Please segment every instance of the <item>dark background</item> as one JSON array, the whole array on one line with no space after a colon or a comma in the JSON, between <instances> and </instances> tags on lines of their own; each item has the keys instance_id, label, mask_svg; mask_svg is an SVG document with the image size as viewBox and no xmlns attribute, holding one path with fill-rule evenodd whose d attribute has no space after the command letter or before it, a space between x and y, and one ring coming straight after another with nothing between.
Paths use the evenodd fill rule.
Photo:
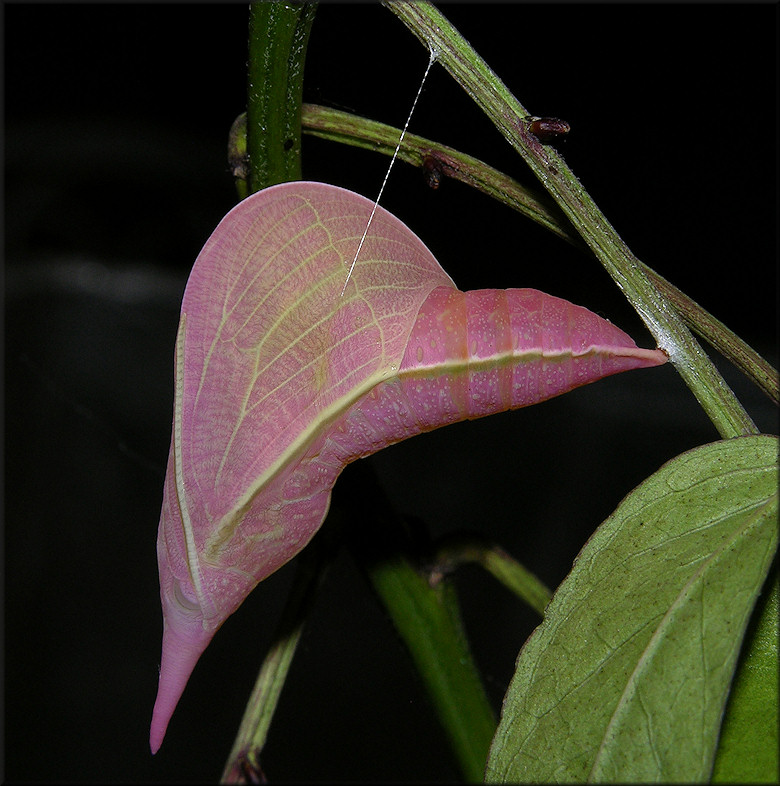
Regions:
<instances>
[{"instance_id":1,"label":"dark background","mask_svg":"<svg viewBox=\"0 0 780 786\"><path fill-rule=\"evenodd\" d=\"M199 248L236 198L225 158L227 129L245 105L246 5L5 5L6 452L5 777L7 781L214 781L218 778L293 573L289 565L263 583L215 637L184 694L159 755L148 754L148 726L156 688L161 628L154 544L172 412L172 352L181 294ZM561 151L604 212L635 252L776 362L776 5L602 6L449 4L443 10L533 114L564 117L573 128ZM671 367L621 375L535 407L451 427L387 449L369 460L400 512L421 519L434 535L471 527L497 539L552 587L560 583L585 540L628 490L676 454L718 436ZM262 762L270 780L453 780L458 773L399 640L353 563L342 554L327 577L285 689ZM450 180L432 192L417 170L398 164L382 202L420 235L462 289L533 285L607 315L647 347L652 340L600 267L508 210ZM426 51L392 14L375 5L322 5L309 44L305 98L402 126L428 60ZM457 576L467 627L497 710L519 648L538 620L491 579L469 568ZM440 67L434 66L409 129L476 155L526 182L532 182L521 161ZM388 159L309 138L304 141L304 176L376 196ZM776 415L767 400L718 362L762 430L777 431ZM348 467L335 491L335 505L356 481ZM515 252L518 239L532 251Z\"/></svg>"}]
</instances>

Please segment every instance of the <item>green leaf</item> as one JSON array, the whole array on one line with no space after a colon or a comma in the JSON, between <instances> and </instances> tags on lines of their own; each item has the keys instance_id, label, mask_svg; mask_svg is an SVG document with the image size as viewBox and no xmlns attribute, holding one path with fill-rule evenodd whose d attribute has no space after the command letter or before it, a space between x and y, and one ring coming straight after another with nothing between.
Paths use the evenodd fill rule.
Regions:
<instances>
[{"instance_id":1,"label":"green leaf","mask_svg":"<svg viewBox=\"0 0 780 786\"><path fill-rule=\"evenodd\" d=\"M587 543L549 606L544 620L522 649L488 761L486 777L488 781L622 781L704 781L710 777L722 714L745 628L777 547L777 438L752 436L708 444L674 458L627 496Z\"/></svg>"},{"instance_id":2,"label":"green leaf","mask_svg":"<svg viewBox=\"0 0 780 786\"><path fill-rule=\"evenodd\" d=\"M751 623L742 653L725 714L712 780L719 783L777 783L780 779L778 727L778 706L780 702L778 667L779 610L780 586L776 571L772 589L763 596L756 611L756 624Z\"/></svg>"}]
</instances>

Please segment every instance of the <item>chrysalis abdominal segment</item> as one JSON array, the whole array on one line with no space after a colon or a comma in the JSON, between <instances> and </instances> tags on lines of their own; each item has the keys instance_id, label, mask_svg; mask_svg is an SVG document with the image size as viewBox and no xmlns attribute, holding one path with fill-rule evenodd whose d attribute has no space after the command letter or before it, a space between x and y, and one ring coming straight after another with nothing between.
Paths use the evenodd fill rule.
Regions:
<instances>
[{"instance_id":1,"label":"chrysalis abdominal segment","mask_svg":"<svg viewBox=\"0 0 780 786\"><path fill-rule=\"evenodd\" d=\"M556 118L548 117L528 117L523 120L529 124L529 130L538 140L544 144L555 142L565 137L570 131L570 125L567 121Z\"/></svg>"},{"instance_id":2,"label":"chrysalis abdominal segment","mask_svg":"<svg viewBox=\"0 0 780 786\"><path fill-rule=\"evenodd\" d=\"M369 230L391 171L396 159L414 111L426 80L432 66L436 58L436 51L433 49L429 49L429 60L400 136L373 207L349 270L341 292L341 297L343 297Z\"/></svg>"}]
</instances>

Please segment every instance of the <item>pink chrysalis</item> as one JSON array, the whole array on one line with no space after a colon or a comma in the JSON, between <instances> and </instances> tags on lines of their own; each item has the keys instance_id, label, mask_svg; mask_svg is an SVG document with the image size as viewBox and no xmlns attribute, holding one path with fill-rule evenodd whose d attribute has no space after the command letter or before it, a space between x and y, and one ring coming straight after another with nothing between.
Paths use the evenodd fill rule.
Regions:
<instances>
[{"instance_id":1,"label":"pink chrysalis","mask_svg":"<svg viewBox=\"0 0 780 786\"><path fill-rule=\"evenodd\" d=\"M278 185L247 198L227 214L198 255L185 291L175 351L175 397L172 435L157 546L164 625L161 669L150 734L151 750L158 750L175 707L198 658L224 620L235 611L255 585L297 554L319 528L328 510L331 490L345 464L414 435L449 423L535 403L620 371L665 363L662 351L640 349L617 327L585 309L531 289L459 291L422 242L401 221L379 207L346 288L343 284L374 203L361 196L324 183L297 182Z\"/></svg>"}]
</instances>

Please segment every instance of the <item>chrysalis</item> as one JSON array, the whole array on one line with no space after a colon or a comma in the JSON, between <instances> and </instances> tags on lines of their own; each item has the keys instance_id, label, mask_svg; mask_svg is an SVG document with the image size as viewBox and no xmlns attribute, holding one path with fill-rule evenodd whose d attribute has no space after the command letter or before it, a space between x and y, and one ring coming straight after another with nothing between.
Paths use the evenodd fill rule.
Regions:
<instances>
[{"instance_id":1,"label":"chrysalis","mask_svg":"<svg viewBox=\"0 0 780 786\"><path fill-rule=\"evenodd\" d=\"M323 183L291 182L265 189L239 203L221 222L197 258L185 290L174 356L176 373L173 426L157 545L164 630L158 693L152 717L150 745L156 751L195 664L222 622L236 610L256 584L296 555L317 531L327 513L332 487L346 464L396 442L446 424L532 404L620 371L658 365L667 360L663 352L638 348L628 334L586 309L531 289L459 291L422 241L397 218L358 194ZM363 259L342 297L343 279L373 209L375 217L365 238Z\"/></svg>"}]
</instances>

